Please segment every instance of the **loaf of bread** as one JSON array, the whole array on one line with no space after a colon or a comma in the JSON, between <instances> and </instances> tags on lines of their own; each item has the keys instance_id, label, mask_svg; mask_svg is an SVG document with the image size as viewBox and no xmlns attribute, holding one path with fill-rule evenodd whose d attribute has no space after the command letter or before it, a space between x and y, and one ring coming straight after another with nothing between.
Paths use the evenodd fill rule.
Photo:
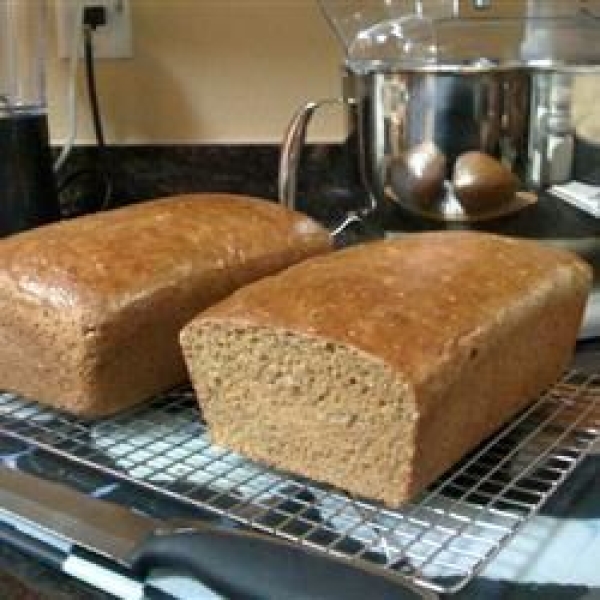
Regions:
<instances>
[{"instance_id":1,"label":"loaf of bread","mask_svg":"<svg viewBox=\"0 0 600 600\"><path fill-rule=\"evenodd\" d=\"M186 362L214 442L271 465L395 507L411 498L534 399L560 376L571 358L591 281L591 269L576 256L532 242L476 233L438 232L411 235L399 240L376 242L312 259L244 288L199 316L182 330L181 340Z\"/></svg>"},{"instance_id":2,"label":"loaf of bread","mask_svg":"<svg viewBox=\"0 0 600 600\"><path fill-rule=\"evenodd\" d=\"M178 341L180 328L200 311L241 286L311 256L330 250L330 237L327 231L306 217L269 202L239 196L208 194L198 194L161 199L43 227L0 240L0 389L14 392L86 417L108 415L186 380L186 372Z\"/></svg>"}]
</instances>

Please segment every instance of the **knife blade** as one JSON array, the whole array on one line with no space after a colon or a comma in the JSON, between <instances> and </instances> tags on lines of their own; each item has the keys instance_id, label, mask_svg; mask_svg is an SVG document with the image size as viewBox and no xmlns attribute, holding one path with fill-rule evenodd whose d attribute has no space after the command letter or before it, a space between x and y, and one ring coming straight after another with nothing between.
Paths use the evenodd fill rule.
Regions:
<instances>
[{"instance_id":1,"label":"knife blade","mask_svg":"<svg viewBox=\"0 0 600 600\"><path fill-rule=\"evenodd\" d=\"M435 594L362 565L357 565L276 537L239 529L228 529L203 521L169 522L143 515L106 501L88 497L68 487L0 466L0 514L11 515L51 535L55 535L75 545L112 561L138 575L144 575L156 568L165 568L190 574L207 587L227 598L242 600L361 600L368 597L389 600L435 599Z\"/></svg>"}]
</instances>

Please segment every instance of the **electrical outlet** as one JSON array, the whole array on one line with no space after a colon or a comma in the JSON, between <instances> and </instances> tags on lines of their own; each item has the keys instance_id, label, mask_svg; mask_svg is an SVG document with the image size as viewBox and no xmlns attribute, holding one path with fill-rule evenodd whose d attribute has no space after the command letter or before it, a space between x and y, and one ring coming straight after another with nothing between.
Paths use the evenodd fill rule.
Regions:
<instances>
[{"instance_id":1,"label":"electrical outlet","mask_svg":"<svg viewBox=\"0 0 600 600\"><path fill-rule=\"evenodd\" d=\"M106 10L106 24L98 27L93 34L94 52L95 58L105 59L132 58L132 33L130 0L57 0L56 6L58 54L60 58L67 58L71 55L73 43L73 37L76 31L76 18L82 15L83 6L103 6ZM80 47L80 57L84 53Z\"/></svg>"}]
</instances>

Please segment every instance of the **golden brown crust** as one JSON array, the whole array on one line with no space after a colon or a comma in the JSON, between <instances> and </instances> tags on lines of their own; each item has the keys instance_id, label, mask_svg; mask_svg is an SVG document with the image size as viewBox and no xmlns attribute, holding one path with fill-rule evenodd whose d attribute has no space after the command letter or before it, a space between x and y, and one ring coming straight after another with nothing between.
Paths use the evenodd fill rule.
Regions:
<instances>
[{"instance_id":1,"label":"golden brown crust","mask_svg":"<svg viewBox=\"0 0 600 600\"><path fill-rule=\"evenodd\" d=\"M411 381L417 386L427 381L433 373L439 381L440 369L450 355L453 362L462 346L469 348L474 337L485 335L484 325L506 318L508 309L519 304L530 289L553 288L558 284L566 284L566 291L588 289L591 279L591 267L569 252L544 246L536 242L474 232L433 232L408 236L395 242L382 241L356 247L294 266L273 278L267 278L241 290L203 313L199 319L234 320L283 328L320 336L351 345L381 358L394 368L411 375Z\"/></svg>"},{"instance_id":2,"label":"golden brown crust","mask_svg":"<svg viewBox=\"0 0 600 600\"><path fill-rule=\"evenodd\" d=\"M440 232L411 235L397 241L377 242L307 261L238 291L193 320L180 335L195 388L209 391L206 400L199 396L216 439L265 462L337 485L358 495L379 499L393 506L413 496L552 384L567 366L573 350L591 282L591 268L575 255L534 242L471 232ZM287 348L291 340L308 348L305 353L309 358L326 339L348 350L356 349L386 364L399 380L384 393L374 393L374 366L363 360L364 369L352 368L337 383L319 375L319 365L339 365L341 359L329 359L326 352L311 361L303 380L293 378L293 370L302 372ZM327 479L323 473L334 473L339 460L349 465L349 457L341 454L339 448L360 447L366 437L388 439L396 426L402 431L407 455L397 461L397 467L389 467L389 453L381 452L381 461L371 457L366 473L360 471ZM355 406L359 392L364 420L354 407L348 414L357 426L340 425L333 433L321 427L318 417L340 403L340 395L349 394ZM231 368L219 364L210 345L204 348L204 339L216 344L230 336L254 358ZM294 421L316 429L305 457L297 449L287 451L299 435L292 427L279 428L280 417L294 404ZM413 423L381 423L381 406L389 406L392 393L405 398L405 416L415 407L417 416ZM271 379L263 377L264 364L277 373L281 390L274 394ZM241 423L236 419L245 403L261 409ZM251 385L235 374L245 369L255 375ZM223 345L218 352L233 362L235 353ZM274 349L269 353L251 349L260 344ZM228 402L237 403L235 411L227 411ZM356 390L342 382L347 380L358 385ZM256 429L254 438L243 434ZM318 398L323 389L330 395Z\"/></svg>"},{"instance_id":3,"label":"golden brown crust","mask_svg":"<svg viewBox=\"0 0 600 600\"><path fill-rule=\"evenodd\" d=\"M0 386L88 416L109 413L184 380L185 371L177 344L177 331L198 312L240 286L266 274L270 274L304 258L330 250L329 233L308 218L277 205L254 198L224 194L196 194L162 199L54 224L5 239L0 244L0 335L11 342L0 345Z\"/></svg>"},{"instance_id":4,"label":"golden brown crust","mask_svg":"<svg viewBox=\"0 0 600 600\"><path fill-rule=\"evenodd\" d=\"M81 306L98 308L98 319L105 320L108 312L121 310L188 276L191 271L227 273L229 267L243 260L265 264L270 261L277 265L281 251L300 254L329 246L329 235L325 230L307 218L271 203L247 197L224 194L191 194L143 203L55 224L4 239L0 247L0 275L3 286L12 285L17 293L32 300L38 297L43 304L61 308ZM231 281L223 285L228 287L239 282ZM226 276L235 278L235 271Z\"/></svg>"}]
</instances>

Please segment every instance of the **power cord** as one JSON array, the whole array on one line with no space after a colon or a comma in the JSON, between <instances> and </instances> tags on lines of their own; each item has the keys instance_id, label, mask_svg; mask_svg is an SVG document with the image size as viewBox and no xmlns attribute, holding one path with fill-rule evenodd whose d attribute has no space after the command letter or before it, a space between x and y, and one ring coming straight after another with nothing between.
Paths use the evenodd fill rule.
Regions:
<instances>
[{"instance_id":1,"label":"power cord","mask_svg":"<svg viewBox=\"0 0 600 600\"><path fill-rule=\"evenodd\" d=\"M105 192L100 207L100 211L109 208L111 202L113 185L109 157L105 145L105 141L99 101L96 87L95 66L93 39L94 33L98 27L106 25L107 16L105 6L92 5L84 7L83 14L84 38L84 60L87 86L94 129L98 150L98 156L99 172L105 184Z\"/></svg>"},{"instance_id":2,"label":"power cord","mask_svg":"<svg viewBox=\"0 0 600 600\"><path fill-rule=\"evenodd\" d=\"M94 59L93 36L95 31L98 27L106 24L106 11L104 7L100 6L86 6L83 12L84 38L84 52L86 79L95 134L98 146L104 149L105 143L96 85Z\"/></svg>"},{"instance_id":3,"label":"power cord","mask_svg":"<svg viewBox=\"0 0 600 600\"><path fill-rule=\"evenodd\" d=\"M83 28L83 42L85 74L92 119L97 146L97 153L95 169L84 168L74 171L65 177L59 185L59 192L63 192L77 181L86 178L98 178L103 188L103 197L96 210L104 210L110 207L112 197L113 185L108 153L107 154L100 108L96 85L94 48L93 39L96 29L106 24L106 10L104 6L90 5L82 8L78 15L78 26L76 56L78 56L80 32Z\"/></svg>"}]
</instances>

